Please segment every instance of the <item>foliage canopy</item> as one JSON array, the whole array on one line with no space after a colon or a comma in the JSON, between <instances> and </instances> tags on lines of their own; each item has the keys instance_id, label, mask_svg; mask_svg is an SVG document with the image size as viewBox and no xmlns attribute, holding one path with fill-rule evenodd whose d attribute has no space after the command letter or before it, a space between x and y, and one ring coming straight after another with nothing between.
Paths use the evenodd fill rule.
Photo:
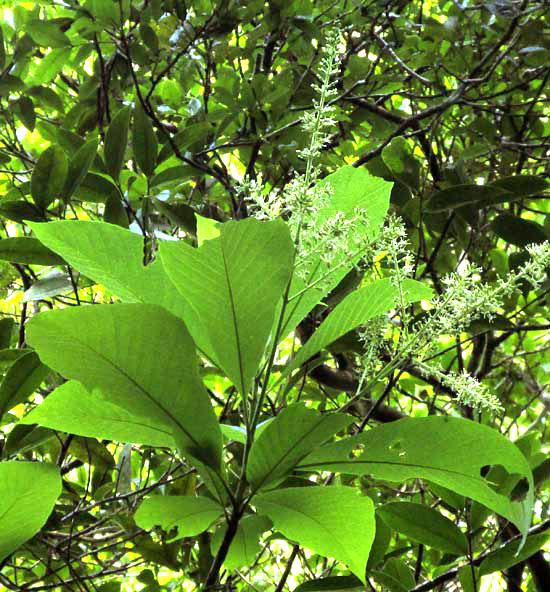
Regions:
<instances>
[{"instance_id":1,"label":"foliage canopy","mask_svg":"<svg viewBox=\"0 0 550 592\"><path fill-rule=\"evenodd\" d=\"M548 502L547 372L550 247L549 185L550 139L550 27L544 0L390 1L84 0L9 2L0 3L0 261L2 300L0 337L0 588L9 590L156 591L175 590L376 590L405 591L506 589L542 592L550 579Z\"/></svg>"}]
</instances>

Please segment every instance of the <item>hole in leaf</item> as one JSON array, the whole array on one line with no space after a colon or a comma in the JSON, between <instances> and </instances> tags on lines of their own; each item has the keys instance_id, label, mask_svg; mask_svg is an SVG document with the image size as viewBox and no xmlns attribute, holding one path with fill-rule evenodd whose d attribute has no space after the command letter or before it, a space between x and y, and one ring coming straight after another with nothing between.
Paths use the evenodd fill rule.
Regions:
<instances>
[{"instance_id":1,"label":"hole in leaf","mask_svg":"<svg viewBox=\"0 0 550 592\"><path fill-rule=\"evenodd\" d=\"M363 444L358 444L349 452L348 457L351 460L358 458L364 451L365 449L365 445Z\"/></svg>"},{"instance_id":2,"label":"hole in leaf","mask_svg":"<svg viewBox=\"0 0 550 592\"><path fill-rule=\"evenodd\" d=\"M389 450L392 452L397 453L401 456L402 455L406 453L402 450L403 446L403 445L401 440L394 440L389 446Z\"/></svg>"},{"instance_id":3,"label":"hole in leaf","mask_svg":"<svg viewBox=\"0 0 550 592\"><path fill-rule=\"evenodd\" d=\"M486 477L489 472L490 468L491 468L490 465L485 465L480 468L480 476L484 478Z\"/></svg>"}]
</instances>

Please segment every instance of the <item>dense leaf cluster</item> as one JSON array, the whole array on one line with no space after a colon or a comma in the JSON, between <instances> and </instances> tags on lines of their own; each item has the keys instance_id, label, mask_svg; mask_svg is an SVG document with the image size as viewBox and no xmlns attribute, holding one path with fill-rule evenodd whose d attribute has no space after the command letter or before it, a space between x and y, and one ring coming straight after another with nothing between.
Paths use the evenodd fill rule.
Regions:
<instances>
[{"instance_id":1,"label":"dense leaf cluster","mask_svg":"<svg viewBox=\"0 0 550 592\"><path fill-rule=\"evenodd\" d=\"M550 135L550 27L544 1L400 1L77 0L24 2L7 0L0 4L0 291L0 588L10 590L298 590L479 590L544 591L550 581L548 501L548 300L547 260Z\"/></svg>"}]
</instances>

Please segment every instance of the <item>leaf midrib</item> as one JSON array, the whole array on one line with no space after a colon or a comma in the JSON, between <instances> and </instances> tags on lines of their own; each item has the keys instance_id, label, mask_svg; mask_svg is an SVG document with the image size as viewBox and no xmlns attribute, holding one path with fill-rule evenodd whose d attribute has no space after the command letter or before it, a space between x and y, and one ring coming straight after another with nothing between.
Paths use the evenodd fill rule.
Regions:
<instances>
[{"instance_id":1,"label":"leaf midrib","mask_svg":"<svg viewBox=\"0 0 550 592\"><path fill-rule=\"evenodd\" d=\"M352 465L355 464L370 464L389 465L399 467L408 467L412 468L417 467L422 469L435 470L459 476L462 478L466 477L478 481L487 487L491 492L504 497L491 489L482 479L470 474L452 470L442 467L436 467L428 465L424 465L417 463L400 463L393 461L360 460L335 460L333 461L325 461L300 465L297 468L301 469L310 468L327 465L346 464Z\"/></svg>"},{"instance_id":2,"label":"leaf midrib","mask_svg":"<svg viewBox=\"0 0 550 592\"><path fill-rule=\"evenodd\" d=\"M237 320L236 308L234 300L233 292L228 268L226 258L223 241L220 241L220 247L226 280L230 304L231 313L233 321L237 352L237 357L241 387L241 394L245 397L245 386L241 344Z\"/></svg>"},{"instance_id":3,"label":"leaf midrib","mask_svg":"<svg viewBox=\"0 0 550 592\"><path fill-rule=\"evenodd\" d=\"M77 337L75 340L93 353L113 368L144 394L149 401L157 405L178 427L197 447L200 447L200 443L190 434L176 417L171 413L156 399L153 396L150 392L111 360L88 344L79 340Z\"/></svg>"},{"instance_id":4,"label":"leaf midrib","mask_svg":"<svg viewBox=\"0 0 550 592\"><path fill-rule=\"evenodd\" d=\"M269 472L266 471L265 474L255 489L255 491L260 490L263 486L276 471L279 466L291 455L292 451L296 448L325 421L326 417L321 416L311 428L307 431L302 433L298 439L294 441L293 445L284 450L278 461L273 465ZM312 449L311 449L298 458L293 466L296 467L298 463L310 453ZM317 447L314 445L313 449ZM291 468L288 470L292 470L292 466ZM274 478L279 478L280 476Z\"/></svg>"}]
</instances>

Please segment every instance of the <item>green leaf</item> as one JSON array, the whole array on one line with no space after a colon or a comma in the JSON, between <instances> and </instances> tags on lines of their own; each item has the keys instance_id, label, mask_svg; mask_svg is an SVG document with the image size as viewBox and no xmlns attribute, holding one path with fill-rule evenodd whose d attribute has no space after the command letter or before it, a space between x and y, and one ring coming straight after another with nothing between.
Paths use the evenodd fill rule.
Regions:
<instances>
[{"instance_id":1,"label":"green leaf","mask_svg":"<svg viewBox=\"0 0 550 592\"><path fill-rule=\"evenodd\" d=\"M24 291L23 302L29 302L54 296L73 290L73 286L69 274L55 272L50 275L39 280L33 283L31 287Z\"/></svg>"},{"instance_id":2,"label":"green leaf","mask_svg":"<svg viewBox=\"0 0 550 592\"><path fill-rule=\"evenodd\" d=\"M37 44L46 47L59 48L69 46L71 45L69 38L60 30L58 25L51 21L33 20L25 24L26 33L27 32Z\"/></svg>"},{"instance_id":3,"label":"green leaf","mask_svg":"<svg viewBox=\"0 0 550 592\"><path fill-rule=\"evenodd\" d=\"M35 426L17 424L10 432L7 438L3 451L4 455L8 457L18 454L22 454L36 449L56 436L55 432L46 428Z\"/></svg>"},{"instance_id":4,"label":"green leaf","mask_svg":"<svg viewBox=\"0 0 550 592\"><path fill-rule=\"evenodd\" d=\"M332 577L321 578L316 580L312 580L301 584L292 591L294 592L334 592L342 590L351 590L364 589L363 583L355 576L330 576Z\"/></svg>"},{"instance_id":5,"label":"green leaf","mask_svg":"<svg viewBox=\"0 0 550 592\"><path fill-rule=\"evenodd\" d=\"M504 545L500 548L490 552L480 565L480 575L482 576L497 572L501 572L527 559L546 545L550 537L549 531L528 536L525 542L525 546L521 547L521 541L517 540Z\"/></svg>"},{"instance_id":6,"label":"green leaf","mask_svg":"<svg viewBox=\"0 0 550 592\"><path fill-rule=\"evenodd\" d=\"M59 96L54 90L45 86L33 86L26 91L29 96L33 97L39 106L49 108L62 113L64 109L64 105L63 102Z\"/></svg>"},{"instance_id":7,"label":"green leaf","mask_svg":"<svg viewBox=\"0 0 550 592\"><path fill-rule=\"evenodd\" d=\"M180 183L193 176L196 175L196 169L187 165L179 165L181 166L176 166L165 169L153 177L150 184L152 188L159 188L168 185L172 185Z\"/></svg>"},{"instance_id":8,"label":"green leaf","mask_svg":"<svg viewBox=\"0 0 550 592\"><path fill-rule=\"evenodd\" d=\"M64 47L62 48L54 49L48 53L45 57L43 57L33 71L32 80L35 85L45 85L50 83L70 60L72 48L68 47Z\"/></svg>"},{"instance_id":9,"label":"green leaf","mask_svg":"<svg viewBox=\"0 0 550 592\"><path fill-rule=\"evenodd\" d=\"M368 321L389 311L397 305L399 293L398 289L393 285L391 279L386 278L371 283L364 288L356 290L344 298L327 317L313 335L299 351L295 357L285 369L285 375L301 365L322 349L329 345L345 334ZM430 300L433 295L432 290L424 284L410 279L405 279L402 284L405 302L408 303L423 299Z\"/></svg>"},{"instance_id":10,"label":"green leaf","mask_svg":"<svg viewBox=\"0 0 550 592\"><path fill-rule=\"evenodd\" d=\"M358 495L356 489L349 487L332 487L318 486L312 487L282 489L256 496L253 501L257 508L271 518L275 526L287 537L323 556L332 557L344 564L364 583L366 564L375 533L374 502L368 497Z\"/></svg>"},{"instance_id":11,"label":"green leaf","mask_svg":"<svg viewBox=\"0 0 550 592\"><path fill-rule=\"evenodd\" d=\"M292 262L293 248L287 225L280 220L264 223L250 218L239 222L227 222L221 226L221 237L205 242L200 248L194 248L183 242L165 242L160 245L159 254L167 273L188 304L192 312L185 317L186 323L196 342L228 376L243 394L247 392L258 369L274 319L275 308L289 280Z\"/></svg>"},{"instance_id":12,"label":"green leaf","mask_svg":"<svg viewBox=\"0 0 550 592\"><path fill-rule=\"evenodd\" d=\"M458 570L458 580L461 587L462 592L477 592L479 584L480 577L479 573L479 569L470 565L462 565Z\"/></svg>"},{"instance_id":13,"label":"green leaf","mask_svg":"<svg viewBox=\"0 0 550 592\"><path fill-rule=\"evenodd\" d=\"M179 496L156 496L145 499L138 509L134 516L135 521L141 528L150 529L156 526L160 526L167 531L177 527L177 535L171 539L194 536L204 531L216 520L223 515L223 507L210 499L205 497Z\"/></svg>"},{"instance_id":14,"label":"green leaf","mask_svg":"<svg viewBox=\"0 0 550 592\"><path fill-rule=\"evenodd\" d=\"M34 221L44 221L44 214L33 205L25 200L7 200L0 203L0 216L21 223L27 220Z\"/></svg>"},{"instance_id":15,"label":"green leaf","mask_svg":"<svg viewBox=\"0 0 550 592\"><path fill-rule=\"evenodd\" d=\"M152 126L151 120L140 106L137 106L134 113L132 132L132 141L134 157L141 171L148 177L153 176L157 160L158 144L157 138Z\"/></svg>"},{"instance_id":16,"label":"green leaf","mask_svg":"<svg viewBox=\"0 0 550 592\"><path fill-rule=\"evenodd\" d=\"M199 248L206 241L219 237L221 233L220 229L222 224L216 220L209 218L204 217L197 214L195 215L197 227L197 239Z\"/></svg>"},{"instance_id":17,"label":"green leaf","mask_svg":"<svg viewBox=\"0 0 550 592\"><path fill-rule=\"evenodd\" d=\"M509 199L518 199L536 194L546 190L549 186L548 180L543 177L531 175L519 175L515 176L505 177L496 180L488 186L493 187L509 192L513 196Z\"/></svg>"},{"instance_id":18,"label":"green leaf","mask_svg":"<svg viewBox=\"0 0 550 592\"><path fill-rule=\"evenodd\" d=\"M33 264L48 266L55 265L60 265L66 263L63 259L42 244L38 239L29 237L15 237L0 240L0 259L14 263Z\"/></svg>"},{"instance_id":19,"label":"green leaf","mask_svg":"<svg viewBox=\"0 0 550 592\"><path fill-rule=\"evenodd\" d=\"M382 585L383 589L392 592L407 592L415 586L414 576L406 563L395 557L391 557L386 563L382 571L372 571L371 574L376 581Z\"/></svg>"},{"instance_id":20,"label":"green leaf","mask_svg":"<svg viewBox=\"0 0 550 592\"><path fill-rule=\"evenodd\" d=\"M501 214L494 219L491 223L491 228L496 235L500 238L511 244L521 247L525 247L531 243L539 243L544 242L547 238L543 227L539 224L533 221L509 214Z\"/></svg>"},{"instance_id":21,"label":"green leaf","mask_svg":"<svg viewBox=\"0 0 550 592\"><path fill-rule=\"evenodd\" d=\"M224 424L220 424L220 429L222 430L222 434L229 440L233 440L238 442L242 444L246 444L246 435L247 433L246 428L240 426L236 426Z\"/></svg>"},{"instance_id":22,"label":"green leaf","mask_svg":"<svg viewBox=\"0 0 550 592\"><path fill-rule=\"evenodd\" d=\"M154 53L158 53L159 47L159 41L157 36L154 30L147 24L141 23L139 29L140 35L145 45Z\"/></svg>"},{"instance_id":23,"label":"green leaf","mask_svg":"<svg viewBox=\"0 0 550 592\"><path fill-rule=\"evenodd\" d=\"M60 386L47 396L44 402L20 420L20 424L38 424L56 430L82 436L111 440L115 442L141 444L153 447L163 447L176 448L171 426L155 418L140 414L133 410L114 404L109 394L98 389L88 390L79 382L71 380Z\"/></svg>"},{"instance_id":24,"label":"green leaf","mask_svg":"<svg viewBox=\"0 0 550 592\"><path fill-rule=\"evenodd\" d=\"M375 536L367 564L367 570L370 570L378 566L384 559L392 537L392 531L380 517L377 508L376 513L376 527Z\"/></svg>"},{"instance_id":25,"label":"green leaf","mask_svg":"<svg viewBox=\"0 0 550 592\"><path fill-rule=\"evenodd\" d=\"M143 237L120 227L103 222L70 220L50 222L42 224L31 224L33 231L40 240L54 251L63 255L66 261L77 270L101 284L127 302L142 302L156 304L165 308L180 318L186 318L187 306L178 292L167 276L159 260L143 267Z\"/></svg>"},{"instance_id":26,"label":"green leaf","mask_svg":"<svg viewBox=\"0 0 550 592\"><path fill-rule=\"evenodd\" d=\"M35 391L45 378L49 371L47 367L42 364L36 354L33 352L20 356L8 370L0 386L0 419L8 411L15 406L25 401Z\"/></svg>"},{"instance_id":27,"label":"green leaf","mask_svg":"<svg viewBox=\"0 0 550 592\"><path fill-rule=\"evenodd\" d=\"M309 409L302 404L295 404L285 409L271 422L254 442L251 448L246 471L247 479L255 491L280 479L290 472L298 462L313 450L338 432L349 426L353 418L343 413L327 414L322 414L313 409Z\"/></svg>"},{"instance_id":28,"label":"green leaf","mask_svg":"<svg viewBox=\"0 0 550 592\"><path fill-rule=\"evenodd\" d=\"M509 192L501 188L491 185L462 184L454 186L437 192L432 195L426 206L426 211L432 213L442 212L451 209L455 209L466 205L475 204L481 207L485 207L490 204L508 202L512 196Z\"/></svg>"},{"instance_id":29,"label":"green leaf","mask_svg":"<svg viewBox=\"0 0 550 592\"><path fill-rule=\"evenodd\" d=\"M0 561L4 559L39 531L47 520L61 491L61 481L57 467L44 463L10 461L0 463Z\"/></svg>"},{"instance_id":30,"label":"green leaf","mask_svg":"<svg viewBox=\"0 0 550 592\"><path fill-rule=\"evenodd\" d=\"M418 542L442 551L458 555L464 555L468 553L468 542L464 533L450 520L435 510L425 505L409 502L390 502L377 509L377 513L381 516L388 526Z\"/></svg>"},{"instance_id":31,"label":"green leaf","mask_svg":"<svg viewBox=\"0 0 550 592\"><path fill-rule=\"evenodd\" d=\"M128 135L131 112L130 107L124 107L117 112L110 124L105 137L104 153L107 170L112 178L116 181L118 181L126 150L128 141Z\"/></svg>"},{"instance_id":32,"label":"green leaf","mask_svg":"<svg viewBox=\"0 0 550 592\"><path fill-rule=\"evenodd\" d=\"M105 222L119 226L126 229L129 227L128 214L127 216L126 210L119 196L117 195L109 195L105 201L104 214L103 218Z\"/></svg>"},{"instance_id":33,"label":"green leaf","mask_svg":"<svg viewBox=\"0 0 550 592\"><path fill-rule=\"evenodd\" d=\"M185 453L218 470L221 466L221 432L207 393L200 379L194 345L183 322L158 306L142 304L101 305L46 311L32 318L27 325L27 339L47 365L69 378L80 380L89 391L98 388L109 395L111 402L140 417L149 417L172 428L177 443Z\"/></svg>"},{"instance_id":34,"label":"green leaf","mask_svg":"<svg viewBox=\"0 0 550 592\"><path fill-rule=\"evenodd\" d=\"M366 170L347 166L324 178L320 183L331 185L332 195L328 205L319 211L319 223L328 220L339 212L350 218L354 217L356 208L360 208L366 211L369 217L369 225L363 230L372 240L378 235L388 210L392 184L377 177L371 176ZM297 325L347 274L359 257L349 261L349 265L333 270L320 259L314 265L315 269L309 279L309 283L324 278L322 282L307 288L304 281L296 274L294 274L289 294L291 301L285 312L285 317L280 338L286 337Z\"/></svg>"},{"instance_id":35,"label":"green leaf","mask_svg":"<svg viewBox=\"0 0 550 592\"><path fill-rule=\"evenodd\" d=\"M401 136L397 136L386 146L382 150L381 157L386 166L390 169L392 176L411 189L418 190L420 183L420 174L421 168L420 163L414 156L412 147L406 139Z\"/></svg>"},{"instance_id":36,"label":"green leaf","mask_svg":"<svg viewBox=\"0 0 550 592\"><path fill-rule=\"evenodd\" d=\"M235 536L231 544L224 563L225 569L232 570L252 565L258 553L261 549L259 539L262 533L271 528L271 522L266 516L250 515L240 520ZM211 545L213 554L217 553L226 531L226 527L223 526L218 528L212 539Z\"/></svg>"},{"instance_id":37,"label":"green leaf","mask_svg":"<svg viewBox=\"0 0 550 592\"><path fill-rule=\"evenodd\" d=\"M33 351L29 348L11 349L3 348L5 349L0 349L0 363L10 363L16 360L23 355L24 355Z\"/></svg>"},{"instance_id":38,"label":"green leaf","mask_svg":"<svg viewBox=\"0 0 550 592\"><path fill-rule=\"evenodd\" d=\"M106 177L98 174L89 172L84 178L82 182L76 191L76 197L82 201L97 202L97 203L106 202L109 197L114 196L120 199L120 193L116 186Z\"/></svg>"},{"instance_id":39,"label":"green leaf","mask_svg":"<svg viewBox=\"0 0 550 592\"><path fill-rule=\"evenodd\" d=\"M513 522L525 533L530 523L533 500L533 478L526 459L515 445L495 430L475 422L459 418L430 416L422 418L407 418L374 428L368 432L326 445L311 454L298 464L298 469L330 471L359 475L369 474L378 479L399 482L413 478L426 479L477 501ZM511 474L516 474L526 479L530 487L524 502L514 502L493 490L488 482L480 476L480 471L484 466L501 465Z\"/></svg>"},{"instance_id":40,"label":"green leaf","mask_svg":"<svg viewBox=\"0 0 550 592\"><path fill-rule=\"evenodd\" d=\"M194 210L185 203L178 202L166 203L159 200L153 200L158 211L165 216L166 216L171 223L178 226L188 234L189 236L196 237L197 233L197 224Z\"/></svg>"},{"instance_id":41,"label":"green leaf","mask_svg":"<svg viewBox=\"0 0 550 592\"><path fill-rule=\"evenodd\" d=\"M36 120L36 115L33 102L28 96L23 96L14 104L14 108L18 114L20 119L24 125L29 131L33 131L35 126Z\"/></svg>"},{"instance_id":42,"label":"green leaf","mask_svg":"<svg viewBox=\"0 0 550 592\"><path fill-rule=\"evenodd\" d=\"M0 350L10 347L12 338L14 332L15 326L15 322L13 318L10 317L0 318Z\"/></svg>"},{"instance_id":43,"label":"green leaf","mask_svg":"<svg viewBox=\"0 0 550 592\"><path fill-rule=\"evenodd\" d=\"M0 78L0 96L8 96L14 92L18 92L22 91L25 87L25 85L21 79L15 76L8 74L3 74Z\"/></svg>"},{"instance_id":44,"label":"green leaf","mask_svg":"<svg viewBox=\"0 0 550 592\"><path fill-rule=\"evenodd\" d=\"M31 194L34 201L37 206L44 209L55 199L60 196L62 190L65 184L69 168L68 160L63 149L56 145L52 145L41 154L33 170L31 178Z\"/></svg>"},{"instance_id":45,"label":"green leaf","mask_svg":"<svg viewBox=\"0 0 550 592\"><path fill-rule=\"evenodd\" d=\"M98 139L92 139L86 143L75 153L74 157L70 160L66 182L63 191L63 199L67 202L85 178L96 156L99 143Z\"/></svg>"}]
</instances>

